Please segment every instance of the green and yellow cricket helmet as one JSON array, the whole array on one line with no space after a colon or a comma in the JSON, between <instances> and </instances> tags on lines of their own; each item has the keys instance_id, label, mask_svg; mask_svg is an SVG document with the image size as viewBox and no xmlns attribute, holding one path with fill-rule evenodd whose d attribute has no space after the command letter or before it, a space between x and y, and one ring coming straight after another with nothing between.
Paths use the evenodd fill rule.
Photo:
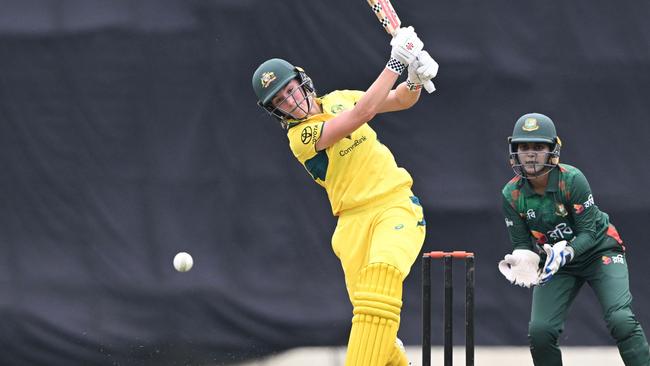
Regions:
<instances>
[{"instance_id":1,"label":"green and yellow cricket helmet","mask_svg":"<svg viewBox=\"0 0 650 366\"><path fill-rule=\"evenodd\" d=\"M282 59L274 58L266 61L259 66L255 71L252 78L252 85L255 93L258 99L258 104L262 106L268 106L274 95L287 85L293 79L299 78L299 69L290 63Z\"/></svg>"}]
</instances>

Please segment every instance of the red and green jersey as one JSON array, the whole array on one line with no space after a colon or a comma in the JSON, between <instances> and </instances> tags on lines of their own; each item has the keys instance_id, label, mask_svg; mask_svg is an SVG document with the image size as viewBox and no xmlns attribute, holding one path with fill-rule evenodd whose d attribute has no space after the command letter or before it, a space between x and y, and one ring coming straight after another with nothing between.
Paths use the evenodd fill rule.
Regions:
<instances>
[{"instance_id":1,"label":"red and green jersey","mask_svg":"<svg viewBox=\"0 0 650 366\"><path fill-rule=\"evenodd\" d=\"M537 251L546 243L553 244L565 240L574 248L576 260L584 253L592 253L619 246L623 244L614 226L610 224L608 215L599 210L595 202L587 180L580 170L570 165L561 164L549 173L548 185L543 195L537 194L526 179L517 176L509 181L502 190L505 221L514 249L527 249ZM606 240L608 237L615 240Z\"/></svg>"}]
</instances>

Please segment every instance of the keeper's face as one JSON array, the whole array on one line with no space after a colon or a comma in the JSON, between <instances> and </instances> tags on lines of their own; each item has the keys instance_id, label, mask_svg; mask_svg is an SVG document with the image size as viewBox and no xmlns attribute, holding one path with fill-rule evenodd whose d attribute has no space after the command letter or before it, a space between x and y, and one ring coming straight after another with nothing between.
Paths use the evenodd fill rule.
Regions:
<instances>
[{"instance_id":1,"label":"keeper's face","mask_svg":"<svg viewBox=\"0 0 650 366\"><path fill-rule=\"evenodd\" d=\"M527 142L517 144L517 156L527 175L535 176L537 174L541 172L548 166L548 162L550 155L550 147L548 144L536 142Z\"/></svg>"},{"instance_id":2,"label":"keeper's face","mask_svg":"<svg viewBox=\"0 0 650 366\"><path fill-rule=\"evenodd\" d=\"M281 112L295 119L302 119L308 116L309 106L305 93L297 80L293 79L282 89L277 93L276 93L270 103Z\"/></svg>"}]
</instances>

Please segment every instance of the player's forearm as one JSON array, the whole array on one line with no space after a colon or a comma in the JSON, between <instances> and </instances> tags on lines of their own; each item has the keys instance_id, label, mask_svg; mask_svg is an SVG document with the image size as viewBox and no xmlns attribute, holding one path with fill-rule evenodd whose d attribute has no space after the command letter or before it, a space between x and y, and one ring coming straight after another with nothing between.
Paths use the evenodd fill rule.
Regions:
<instances>
[{"instance_id":1,"label":"player's forearm","mask_svg":"<svg viewBox=\"0 0 650 366\"><path fill-rule=\"evenodd\" d=\"M356 104L352 111L355 114L363 121L360 125L372 119L376 114L380 112L381 107L388 96L399 75L385 67L378 77L368 89L362 98Z\"/></svg>"},{"instance_id":2,"label":"player's forearm","mask_svg":"<svg viewBox=\"0 0 650 366\"><path fill-rule=\"evenodd\" d=\"M349 135L365 123L371 120L379 111L381 106L397 79L399 75L388 69L384 69L375 81L352 109L342 112L334 118L325 123L320 138L314 147L320 151L330 146L338 141L342 138Z\"/></svg>"},{"instance_id":3,"label":"player's forearm","mask_svg":"<svg viewBox=\"0 0 650 366\"><path fill-rule=\"evenodd\" d=\"M522 249L533 250L533 246L531 244L531 237L530 230L517 213L506 198L506 197L502 195L502 211L504 215L506 227L512 244L513 250Z\"/></svg>"},{"instance_id":4,"label":"player's forearm","mask_svg":"<svg viewBox=\"0 0 650 366\"><path fill-rule=\"evenodd\" d=\"M597 245L596 241L596 237L595 233L591 232L579 232L576 236L569 244L574 249L575 255L573 256L577 257L584 253L588 251L592 248Z\"/></svg>"},{"instance_id":5,"label":"player's forearm","mask_svg":"<svg viewBox=\"0 0 650 366\"><path fill-rule=\"evenodd\" d=\"M413 106L418 101L421 94L421 89L415 90L413 91L408 89L406 82L401 82L398 86L395 91L396 97L403 109L407 109Z\"/></svg>"},{"instance_id":6,"label":"player's forearm","mask_svg":"<svg viewBox=\"0 0 650 366\"><path fill-rule=\"evenodd\" d=\"M407 109L411 107L418 101L420 94L420 90L413 91L409 90L405 82L398 85L395 89L390 92L385 100L382 104L379 110L379 113L391 112L403 110Z\"/></svg>"}]
</instances>

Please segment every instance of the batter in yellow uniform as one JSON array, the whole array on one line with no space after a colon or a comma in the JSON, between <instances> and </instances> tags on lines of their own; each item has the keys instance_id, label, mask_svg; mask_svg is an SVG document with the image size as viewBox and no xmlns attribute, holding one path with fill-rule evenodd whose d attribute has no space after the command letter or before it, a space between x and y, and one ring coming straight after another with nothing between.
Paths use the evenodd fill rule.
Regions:
<instances>
[{"instance_id":1,"label":"batter in yellow uniform","mask_svg":"<svg viewBox=\"0 0 650 366\"><path fill-rule=\"evenodd\" d=\"M366 123L379 113L408 109L418 101L422 84L436 76L438 64L422 49L423 45L411 27L401 29L392 41L391 57L386 67L366 92L341 90L317 97L311 79L299 68L281 59L270 59L258 67L252 80L259 104L280 121L286 129L291 150L313 179L326 190L334 216L339 216L332 242L333 250L342 263L349 296L353 306L353 317L346 358L346 366L407 366L408 361L397 337L402 301L402 284L421 249L426 234L422 208L411 190L412 178L406 170L397 166L393 156L387 147L378 141L376 132ZM408 67L409 79L393 88L399 75Z\"/></svg>"}]
</instances>

